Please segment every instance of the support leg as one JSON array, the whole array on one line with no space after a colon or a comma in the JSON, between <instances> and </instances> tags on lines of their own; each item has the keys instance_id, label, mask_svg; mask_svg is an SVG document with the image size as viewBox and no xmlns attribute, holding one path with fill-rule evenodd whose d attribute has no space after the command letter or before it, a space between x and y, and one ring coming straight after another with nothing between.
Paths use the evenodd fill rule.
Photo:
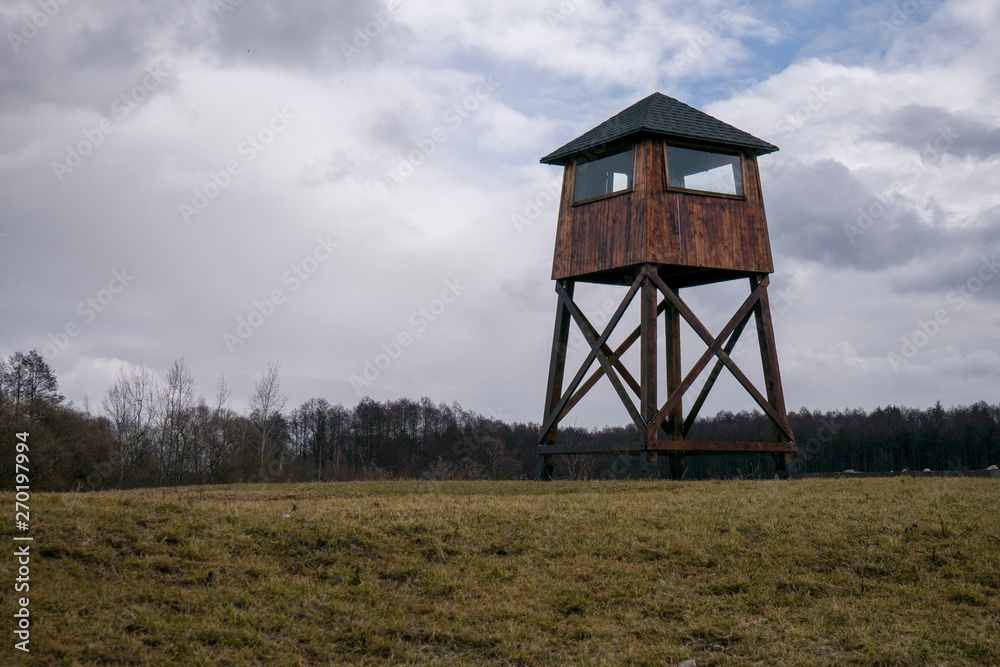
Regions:
<instances>
[{"instance_id":1,"label":"support leg","mask_svg":"<svg viewBox=\"0 0 1000 667\"><path fill-rule=\"evenodd\" d=\"M643 282L641 291L640 338L640 410L643 421L648 423L658 411L657 396L657 304L659 299L656 286L648 279ZM658 477L658 456L656 452L644 451L641 458L641 477ZM648 446L649 433L644 433L644 445ZM655 267L647 266L644 271L655 271Z\"/></svg>"},{"instance_id":2,"label":"support leg","mask_svg":"<svg viewBox=\"0 0 1000 667\"><path fill-rule=\"evenodd\" d=\"M776 478L785 480L789 478L789 473L794 455L791 453L779 453L774 453L776 468Z\"/></svg>"},{"instance_id":3,"label":"support leg","mask_svg":"<svg viewBox=\"0 0 1000 667\"><path fill-rule=\"evenodd\" d=\"M557 406L561 396L569 334L571 317L567 308L560 298L557 307L545 402L544 421ZM554 455L537 455L536 474L536 480L543 481L548 481L552 479L554 468ZM539 444L555 444L557 428L552 428ZM571 298L574 290L574 281L566 280L562 285Z\"/></svg>"},{"instance_id":4,"label":"support leg","mask_svg":"<svg viewBox=\"0 0 1000 667\"><path fill-rule=\"evenodd\" d=\"M675 480L683 479L684 473L684 459L681 453L672 454L670 456L670 479Z\"/></svg>"},{"instance_id":5,"label":"support leg","mask_svg":"<svg viewBox=\"0 0 1000 667\"><path fill-rule=\"evenodd\" d=\"M653 418L658 410L657 399L657 308L658 294L655 285L649 280L644 280L641 287L640 352L640 408L642 419L647 422Z\"/></svg>"},{"instance_id":6,"label":"support leg","mask_svg":"<svg viewBox=\"0 0 1000 667\"><path fill-rule=\"evenodd\" d=\"M665 319L666 363L667 396L668 396L682 383L680 332L680 315L678 310L668 303L664 311ZM668 416L665 427L668 439L673 440L683 440L683 402L679 400L675 408ZM683 475L684 462L682 453L671 453L669 465L671 479L680 479Z\"/></svg>"},{"instance_id":7,"label":"support leg","mask_svg":"<svg viewBox=\"0 0 1000 667\"><path fill-rule=\"evenodd\" d=\"M754 312L763 369L767 399L787 426L787 416L779 370L768 296L765 290L754 308ZM789 467L793 454L775 453L776 476L787 480ZM777 423L772 425L775 440L779 442L787 442L791 440ZM762 276L751 276L750 281L751 290L755 290L763 278Z\"/></svg>"}]
</instances>

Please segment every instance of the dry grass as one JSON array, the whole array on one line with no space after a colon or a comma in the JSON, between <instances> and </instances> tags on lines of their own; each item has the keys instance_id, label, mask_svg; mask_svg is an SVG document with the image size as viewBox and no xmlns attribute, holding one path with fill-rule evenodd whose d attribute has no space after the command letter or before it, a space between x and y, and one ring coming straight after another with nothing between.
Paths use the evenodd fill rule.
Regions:
<instances>
[{"instance_id":1,"label":"dry grass","mask_svg":"<svg viewBox=\"0 0 1000 667\"><path fill-rule=\"evenodd\" d=\"M32 576L32 664L412 664L461 665L503 664L664 665L695 657L699 665L1000 665L1000 487L994 479L892 479L783 482L379 483L250 486L34 496L35 559ZM13 558L0 557L5 589L11 590ZM5 595L4 617L11 623L12 596Z\"/></svg>"}]
</instances>

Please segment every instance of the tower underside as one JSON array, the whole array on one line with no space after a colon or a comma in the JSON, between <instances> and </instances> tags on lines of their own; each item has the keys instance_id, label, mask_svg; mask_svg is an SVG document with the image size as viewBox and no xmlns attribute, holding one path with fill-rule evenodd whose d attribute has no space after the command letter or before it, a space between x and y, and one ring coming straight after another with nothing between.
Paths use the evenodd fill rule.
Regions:
<instances>
[{"instance_id":1,"label":"tower underside","mask_svg":"<svg viewBox=\"0 0 1000 667\"><path fill-rule=\"evenodd\" d=\"M785 477L795 449L794 436L788 424L777 359L767 291L769 274L646 263L555 281L558 298L542 428L539 437L537 478L551 479L556 454L641 454L654 463L660 454L669 455L671 477L682 477L684 455L772 452L779 476ZM772 422L772 438L767 442L717 441L692 441L687 436L714 385L724 368L736 378ZM640 434L634 441L597 446L558 442L558 425L595 385L607 377ZM679 289L746 278L751 292L718 334L713 336L679 295ZM577 282L628 286L628 290L603 331L598 331L572 299ZM751 318L755 320L765 387L762 395L730 356ZM680 325L682 318L708 346L686 375L681 368ZM590 349L583 363L564 387L569 331L576 325ZM640 324L613 350L608 342L636 296L640 302ZM709 364L714 365L685 416L683 398ZM666 401L660 405L657 400L658 371L657 354L665 353ZM637 343L640 347L638 378L624 364L621 357ZM665 345L659 347L657 328L662 315ZM595 360L599 366L587 375Z\"/></svg>"}]
</instances>

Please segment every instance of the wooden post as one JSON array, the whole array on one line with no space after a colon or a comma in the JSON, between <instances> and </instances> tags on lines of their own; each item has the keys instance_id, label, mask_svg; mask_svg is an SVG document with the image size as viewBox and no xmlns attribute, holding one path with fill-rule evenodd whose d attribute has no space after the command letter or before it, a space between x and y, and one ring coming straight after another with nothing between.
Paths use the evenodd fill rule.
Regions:
<instances>
[{"instance_id":1,"label":"wooden post","mask_svg":"<svg viewBox=\"0 0 1000 667\"><path fill-rule=\"evenodd\" d=\"M657 392L657 304L659 299L656 285L646 277L641 286L640 343L640 411L643 422L648 423L658 412ZM642 475L651 474L658 477L658 454L654 451L648 451L649 439L648 432L644 432L644 450L642 458L643 468ZM655 272L655 266L647 264L642 270L644 273Z\"/></svg>"},{"instance_id":2,"label":"wooden post","mask_svg":"<svg viewBox=\"0 0 1000 667\"><path fill-rule=\"evenodd\" d=\"M680 312L668 302L665 312L666 367L667 393L668 397L682 382L680 331ZM666 426L668 440L683 440L683 401L679 401L673 411L669 414ZM670 453L670 479L680 479L683 475L684 462L682 453Z\"/></svg>"},{"instance_id":3,"label":"wooden post","mask_svg":"<svg viewBox=\"0 0 1000 667\"><path fill-rule=\"evenodd\" d=\"M754 309L767 398L784 422L786 429L781 429L778 424L773 424L774 439L779 442L791 442L785 431L791 432L787 422L787 415L779 370L768 296L766 290L761 295ZM793 457L793 453L775 453L776 472L779 478L786 479L788 475L788 467ZM750 276L750 287L752 292L766 278L766 274Z\"/></svg>"},{"instance_id":4,"label":"wooden post","mask_svg":"<svg viewBox=\"0 0 1000 667\"><path fill-rule=\"evenodd\" d=\"M556 408L561 398L571 318L569 311L565 304L559 299L556 313L546 394L544 415L546 420ZM550 454L537 456L536 473L536 480L543 481L551 481L554 468L554 455ZM575 282L571 280L560 281L569 296L573 296ZM544 440L544 444L555 444L557 428L552 428Z\"/></svg>"}]
</instances>

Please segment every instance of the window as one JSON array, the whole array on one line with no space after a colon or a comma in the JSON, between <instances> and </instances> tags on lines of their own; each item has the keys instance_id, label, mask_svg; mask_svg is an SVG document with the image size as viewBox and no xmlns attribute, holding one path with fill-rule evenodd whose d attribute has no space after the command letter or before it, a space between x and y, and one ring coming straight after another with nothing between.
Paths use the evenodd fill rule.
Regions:
<instances>
[{"instance_id":1,"label":"window","mask_svg":"<svg viewBox=\"0 0 1000 667\"><path fill-rule=\"evenodd\" d=\"M587 161L581 160L577 161L574 189L574 203L592 199L616 193L630 190L632 185L633 151L631 147L629 149L607 156Z\"/></svg>"},{"instance_id":2,"label":"window","mask_svg":"<svg viewBox=\"0 0 1000 667\"><path fill-rule=\"evenodd\" d=\"M743 197L744 193L740 156L671 146L666 146L666 153L669 187Z\"/></svg>"}]
</instances>

